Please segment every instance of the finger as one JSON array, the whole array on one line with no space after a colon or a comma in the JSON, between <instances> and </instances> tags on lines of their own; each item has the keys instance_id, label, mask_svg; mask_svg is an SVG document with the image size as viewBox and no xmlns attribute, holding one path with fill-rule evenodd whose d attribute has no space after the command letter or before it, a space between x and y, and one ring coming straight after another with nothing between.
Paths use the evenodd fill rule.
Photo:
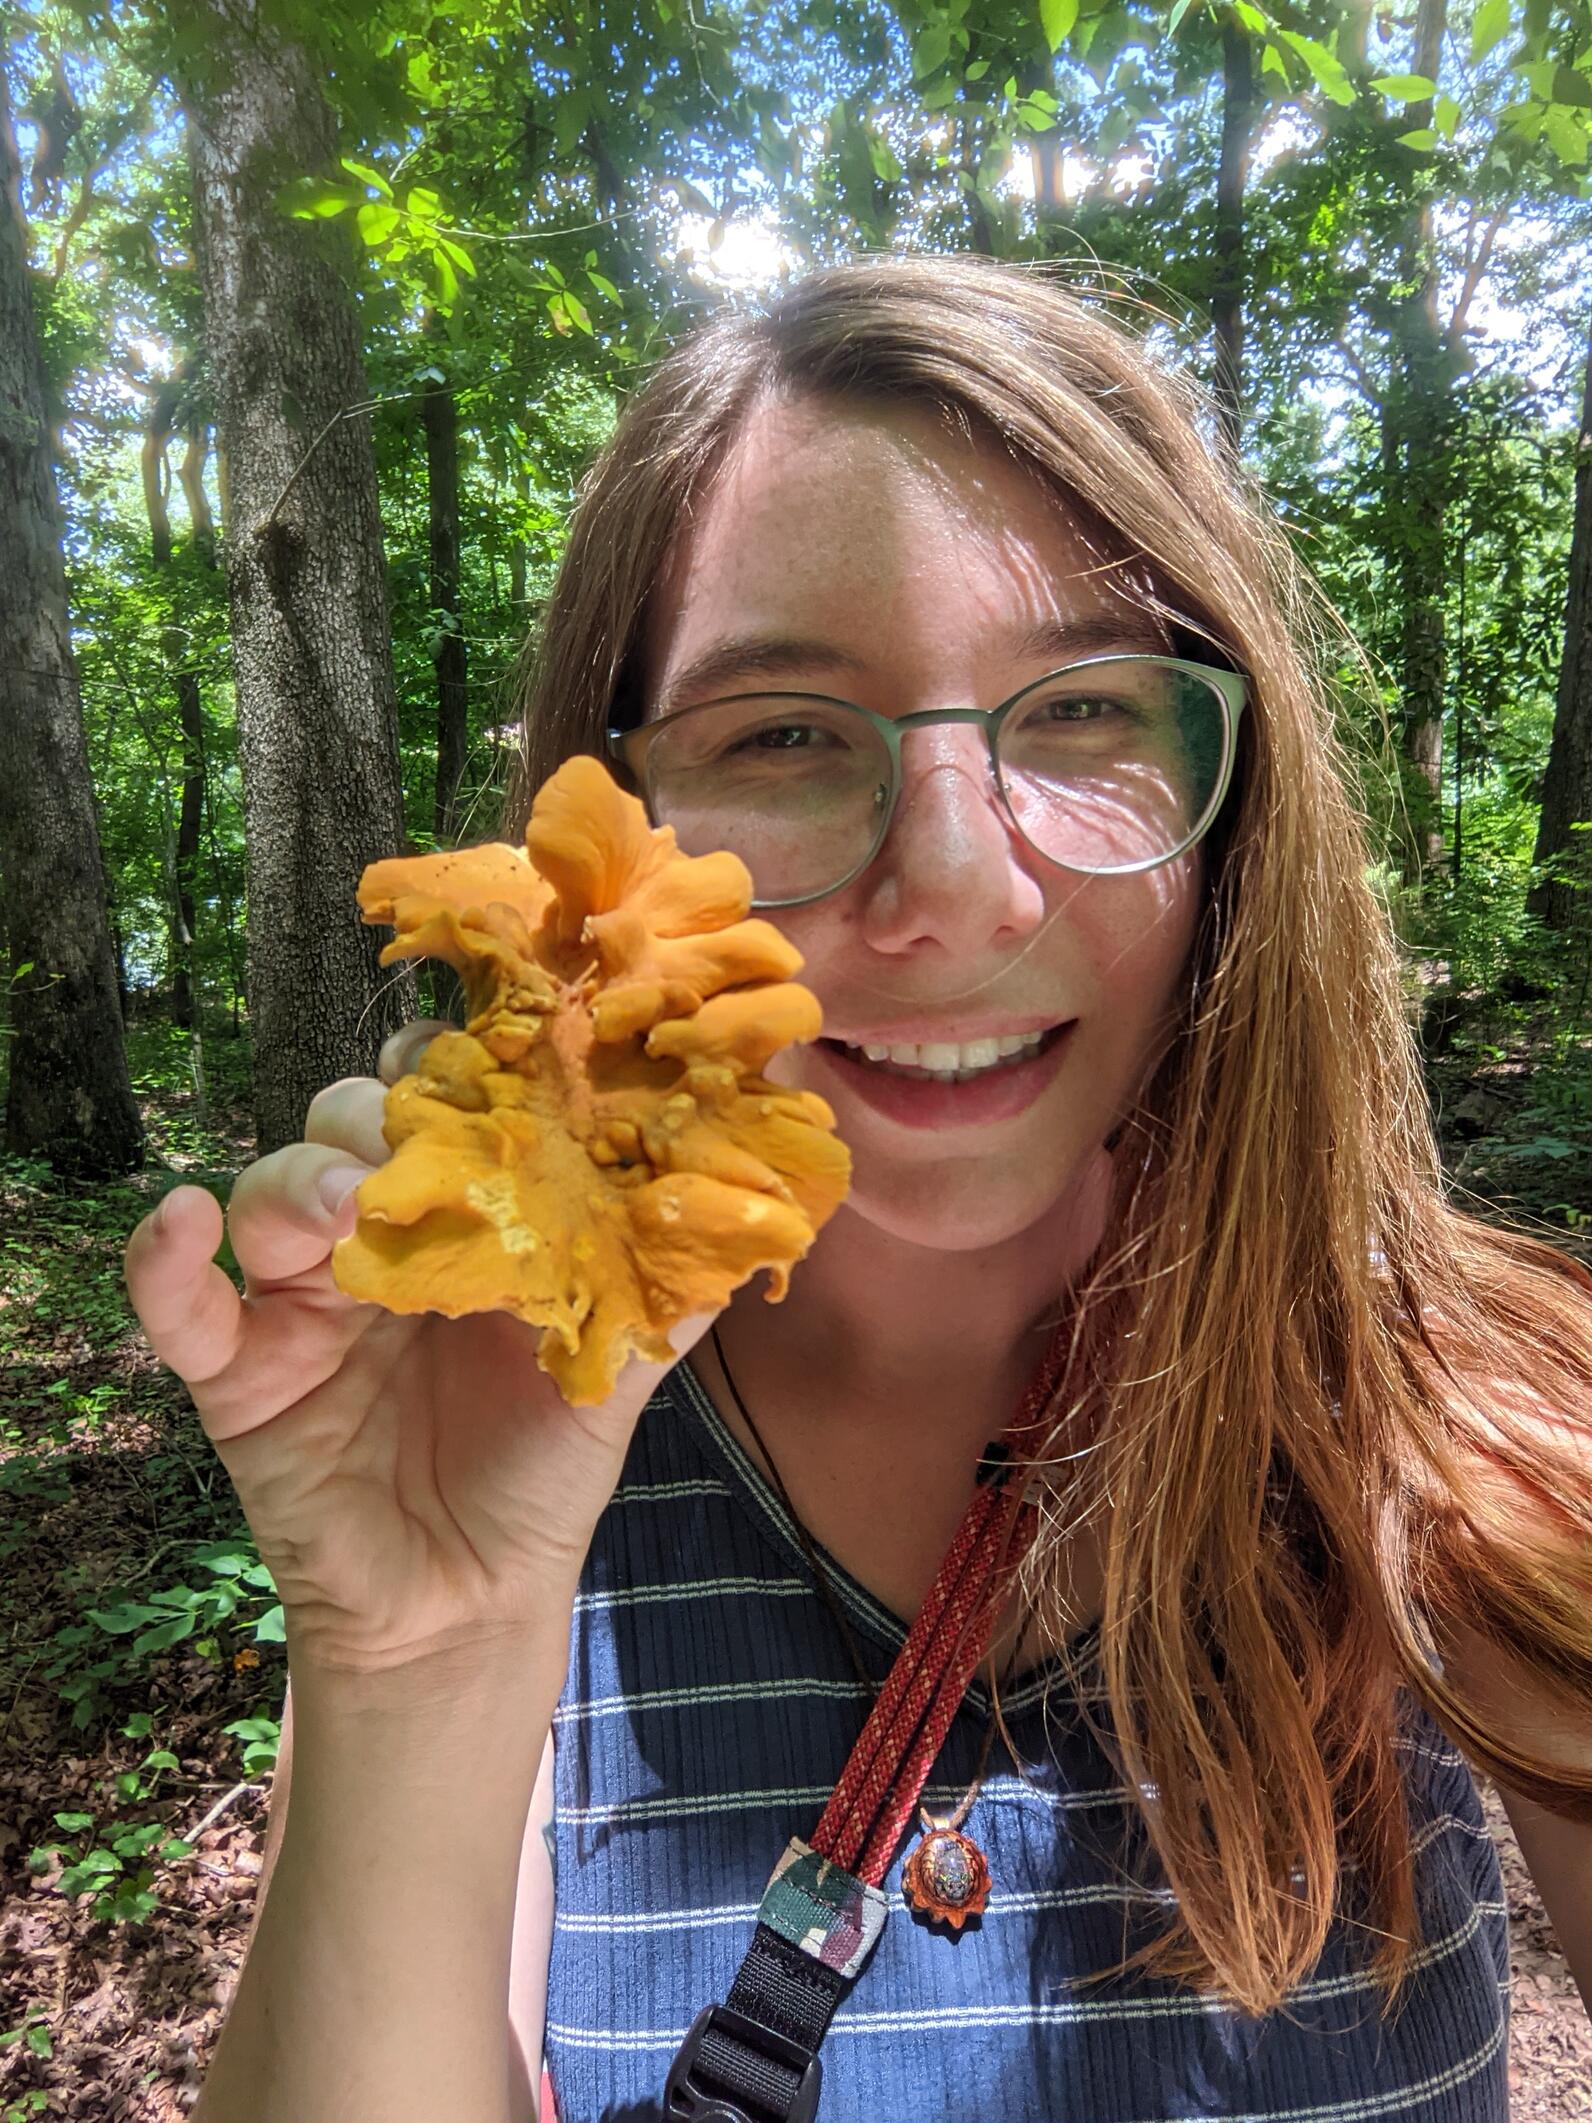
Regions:
<instances>
[{"instance_id":1,"label":"finger","mask_svg":"<svg viewBox=\"0 0 1592 2123\"><path fill-rule=\"evenodd\" d=\"M378 1061L378 1075L383 1084L392 1084L414 1069L424 1048L439 1032L463 1029L452 1021L419 1019L404 1025L383 1043Z\"/></svg>"},{"instance_id":2,"label":"finger","mask_svg":"<svg viewBox=\"0 0 1592 2123\"><path fill-rule=\"evenodd\" d=\"M372 1168L340 1148L294 1142L246 1167L234 1185L226 1219L233 1252L250 1286L302 1278L324 1268L327 1290L333 1289L328 1262L333 1242L353 1229L356 1216L351 1192Z\"/></svg>"},{"instance_id":3,"label":"finger","mask_svg":"<svg viewBox=\"0 0 1592 2123\"><path fill-rule=\"evenodd\" d=\"M325 1087L313 1097L304 1124L304 1141L336 1148L373 1167L385 1162L392 1155L382 1130L386 1099L386 1088L372 1077L347 1077Z\"/></svg>"},{"instance_id":4,"label":"finger","mask_svg":"<svg viewBox=\"0 0 1592 2123\"><path fill-rule=\"evenodd\" d=\"M154 1353L186 1382L199 1383L226 1368L237 1352L242 1330L242 1303L233 1282L212 1259L222 1239L223 1221L220 1206L205 1188L182 1184L170 1190L157 1209L137 1224L124 1250L124 1274L129 1295Z\"/></svg>"},{"instance_id":5,"label":"finger","mask_svg":"<svg viewBox=\"0 0 1592 2123\"><path fill-rule=\"evenodd\" d=\"M666 1338L676 1355L666 1363L657 1363L633 1354L628 1358L616 1384L613 1401L624 1406L643 1407L666 1374L696 1346L720 1316L719 1309L685 1316L667 1330Z\"/></svg>"}]
</instances>

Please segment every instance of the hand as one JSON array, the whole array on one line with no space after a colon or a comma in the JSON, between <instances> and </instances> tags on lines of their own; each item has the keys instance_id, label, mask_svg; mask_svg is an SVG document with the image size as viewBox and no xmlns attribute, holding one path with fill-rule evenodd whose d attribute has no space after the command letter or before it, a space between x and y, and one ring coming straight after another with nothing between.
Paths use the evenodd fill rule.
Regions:
<instances>
[{"instance_id":1,"label":"hand","mask_svg":"<svg viewBox=\"0 0 1592 2123\"><path fill-rule=\"evenodd\" d=\"M615 1488L638 1414L669 1367L632 1360L607 1403L572 1409L534 1359L541 1332L508 1313L398 1315L346 1297L332 1281L330 1250L354 1225L353 1187L390 1154L381 1132L385 1087L407 1072L443 1025L425 1019L405 1027L383 1046L378 1078L344 1078L317 1093L306 1119L306 1138L252 1163L237 1177L224 1223L246 1283L243 1296L213 1259L222 1237L222 1211L205 1189L179 1185L135 1229L126 1245L126 1284L153 1350L187 1383L204 1428L226 1469L284 1605L291 1658L331 1670L373 1673L546 1620L549 1601L567 1608L597 1520ZM670 1340L683 1356L717 1316L708 1312L680 1322Z\"/></svg>"}]
</instances>

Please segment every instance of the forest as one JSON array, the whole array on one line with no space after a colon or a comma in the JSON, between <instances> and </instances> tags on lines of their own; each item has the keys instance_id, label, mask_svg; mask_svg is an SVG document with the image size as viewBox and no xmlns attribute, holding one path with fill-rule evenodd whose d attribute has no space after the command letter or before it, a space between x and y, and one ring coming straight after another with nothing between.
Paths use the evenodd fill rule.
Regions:
<instances>
[{"instance_id":1,"label":"forest","mask_svg":"<svg viewBox=\"0 0 1592 2123\"><path fill-rule=\"evenodd\" d=\"M410 1017L451 1013L451 975L378 967L383 935L353 918L367 862L494 838L519 743L519 684L582 472L635 380L695 322L825 262L884 250L977 251L1059 272L1203 387L1210 437L1283 525L1322 592L1311 639L1368 823L1375 882L1396 924L1451 1186L1465 1202L1592 1259L1592 15L1588 0L564 0L525 10L501 0L12 0L0 86L0 1362L0 1764L0 2123L41 2115L166 2119L192 2106L246 1929L285 1679L280 1606L177 1386L142 1346L119 1279L127 1231L175 1183L226 1193L241 1165L295 1139L320 1086L374 1069L380 1043ZM1592 2033L1516 1864L1515 2114L1592 2116Z\"/></svg>"}]
</instances>

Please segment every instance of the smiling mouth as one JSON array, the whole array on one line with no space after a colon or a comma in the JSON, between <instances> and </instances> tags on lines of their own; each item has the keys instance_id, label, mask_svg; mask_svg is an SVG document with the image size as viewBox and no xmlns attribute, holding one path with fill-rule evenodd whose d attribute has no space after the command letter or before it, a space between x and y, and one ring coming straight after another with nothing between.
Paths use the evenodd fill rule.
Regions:
<instances>
[{"instance_id":1,"label":"smiling mouth","mask_svg":"<svg viewBox=\"0 0 1592 2123\"><path fill-rule=\"evenodd\" d=\"M845 1057L848 1061L879 1073L923 1082L962 1083L1010 1072L1046 1054L1075 1021L1068 1020L1036 1035L970 1042L959 1046L926 1042L913 1047L859 1045L822 1037L819 1044Z\"/></svg>"}]
</instances>

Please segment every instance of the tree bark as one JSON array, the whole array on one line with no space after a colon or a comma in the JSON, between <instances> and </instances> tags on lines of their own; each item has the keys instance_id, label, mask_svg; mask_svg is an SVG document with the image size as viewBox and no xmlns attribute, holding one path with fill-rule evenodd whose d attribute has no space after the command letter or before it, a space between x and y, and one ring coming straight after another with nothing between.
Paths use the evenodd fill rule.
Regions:
<instances>
[{"instance_id":1,"label":"tree bark","mask_svg":"<svg viewBox=\"0 0 1592 2123\"><path fill-rule=\"evenodd\" d=\"M1244 399L1243 358L1246 275L1244 197L1253 120L1253 71L1248 32L1228 13L1222 18L1223 74L1223 119L1216 206L1214 286L1211 307L1216 346L1214 388L1224 440L1235 460L1240 454Z\"/></svg>"},{"instance_id":2,"label":"tree bark","mask_svg":"<svg viewBox=\"0 0 1592 2123\"><path fill-rule=\"evenodd\" d=\"M11 984L11 1053L4 1140L11 1153L43 1157L62 1172L98 1178L135 1169L144 1159L143 1128L128 1072L103 866L76 667L71 648L61 526L8 98L0 71L0 585L0 849L12 967L32 966Z\"/></svg>"},{"instance_id":3,"label":"tree bark","mask_svg":"<svg viewBox=\"0 0 1592 2123\"><path fill-rule=\"evenodd\" d=\"M434 659L438 686L434 831L438 847L456 846L460 833L459 800L468 751L467 649L462 625L459 505L457 401L449 384L435 383L422 398L428 486L430 604L437 633ZM466 1013L462 983L453 968L432 961L430 972L430 1014L438 1019L463 1021Z\"/></svg>"},{"instance_id":4,"label":"tree bark","mask_svg":"<svg viewBox=\"0 0 1592 2123\"><path fill-rule=\"evenodd\" d=\"M262 1154L300 1136L313 1093L343 1075L373 1075L381 1040L416 1011L413 975L379 969L383 934L360 921L355 888L365 864L404 849L397 720L374 458L367 416L350 413L367 399L351 293L340 264L350 256L344 224L294 221L275 202L284 182L331 166L336 125L303 50L280 37L252 0L188 0L198 37L183 88L190 114L197 254L224 472L223 515L248 855L248 987L258 1144Z\"/></svg>"},{"instance_id":5,"label":"tree bark","mask_svg":"<svg viewBox=\"0 0 1592 2123\"><path fill-rule=\"evenodd\" d=\"M1589 342L1578 443L1564 647L1534 860L1547 869L1528 896L1528 908L1558 933L1592 926L1592 346Z\"/></svg>"},{"instance_id":6,"label":"tree bark","mask_svg":"<svg viewBox=\"0 0 1592 2123\"><path fill-rule=\"evenodd\" d=\"M1401 634L1402 715L1408 816L1403 854L1404 875L1412 883L1441 860L1443 743L1446 654L1444 599L1446 516L1453 424L1453 365L1438 311L1439 277L1431 196L1425 192L1411 209L1400 260L1400 279L1408 291L1399 304L1394 329L1397 359L1389 410L1397 439L1397 491L1387 497L1397 534L1402 619ZM1438 77L1447 0L1419 0L1414 70L1433 80ZM1401 130L1430 126L1432 102L1410 105L1398 122Z\"/></svg>"},{"instance_id":7,"label":"tree bark","mask_svg":"<svg viewBox=\"0 0 1592 2123\"><path fill-rule=\"evenodd\" d=\"M434 659L438 692L434 830L439 847L454 846L458 831L458 804L468 750L467 650L462 626L459 508L457 401L448 383L433 383L422 398L428 484L429 542L429 601L437 635Z\"/></svg>"},{"instance_id":8,"label":"tree bark","mask_svg":"<svg viewBox=\"0 0 1592 2123\"><path fill-rule=\"evenodd\" d=\"M171 873L173 907L172 1016L175 1025L193 1034L195 1085L203 1085L202 1032L195 1017L194 960L196 941L195 880L206 780L203 711L198 675L187 661L188 635L172 609L162 630L162 653L172 678L183 742L183 764L178 820L172 848ZM152 398L143 447L143 481L155 568L165 577L168 596L176 597L172 580L173 547L167 498L169 479L167 451L178 401L186 380L185 367L157 390ZM191 507L196 484L203 503L202 474L191 471L194 446L191 439L181 479ZM203 542L213 563L213 543L206 538L208 506L195 522L195 544Z\"/></svg>"}]
</instances>

